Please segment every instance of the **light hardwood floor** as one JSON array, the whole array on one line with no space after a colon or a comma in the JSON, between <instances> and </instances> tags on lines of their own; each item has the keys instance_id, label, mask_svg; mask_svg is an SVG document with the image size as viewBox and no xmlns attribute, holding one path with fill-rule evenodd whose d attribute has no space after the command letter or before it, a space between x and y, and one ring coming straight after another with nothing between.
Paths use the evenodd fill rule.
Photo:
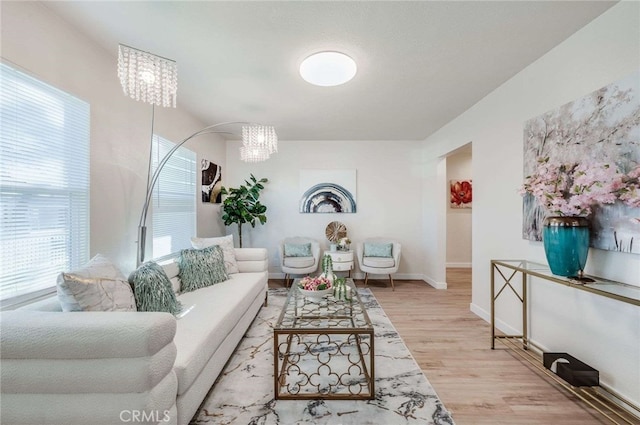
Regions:
<instances>
[{"instance_id":1,"label":"light hardwood floor","mask_svg":"<svg viewBox=\"0 0 640 425\"><path fill-rule=\"evenodd\" d=\"M370 281L369 286L441 399L452 414L457 425L547 425L551 424L572 425L609 424L574 397L506 349L490 350L490 325L469 311L471 299L471 269L449 269L447 273L448 290L437 290L422 281L395 280L396 291L392 292L390 287L383 286L389 281ZM283 287L282 280L271 280L270 287ZM363 287L363 281L358 280L356 286Z\"/></svg>"}]
</instances>

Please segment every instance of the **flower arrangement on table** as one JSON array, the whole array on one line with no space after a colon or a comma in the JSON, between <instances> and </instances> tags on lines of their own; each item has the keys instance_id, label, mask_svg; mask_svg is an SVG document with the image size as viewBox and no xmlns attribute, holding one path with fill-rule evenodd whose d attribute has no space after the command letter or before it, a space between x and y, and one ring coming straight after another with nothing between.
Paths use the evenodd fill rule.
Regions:
<instances>
[{"instance_id":1,"label":"flower arrangement on table","mask_svg":"<svg viewBox=\"0 0 640 425\"><path fill-rule=\"evenodd\" d=\"M316 277L306 276L299 281L298 285L300 289L307 291L320 291L330 289L332 288L332 282L324 276L320 276Z\"/></svg>"},{"instance_id":2,"label":"flower arrangement on table","mask_svg":"<svg viewBox=\"0 0 640 425\"><path fill-rule=\"evenodd\" d=\"M530 194L534 196L547 213L564 216L586 216L590 214L592 206L598 204L613 204L617 199L632 207L640 207L640 165L636 167L626 174L619 172L615 164L611 163L584 162L564 164L551 162L548 157L538 158L536 172L526 177L520 189L520 195Z\"/></svg>"},{"instance_id":3,"label":"flower arrangement on table","mask_svg":"<svg viewBox=\"0 0 640 425\"><path fill-rule=\"evenodd\" d=\"M351 240L347 237L342 237L338 242L338 249L342 251L348 251L351 243Z\"/></svg>"},{"instance_id":4,"label":"flower arrangement on table","mask_svg":"<svg viewBox=\"0 0 640 425\"><path fill-rule=\"evenodd\" d=\"M640 166L636 165L627 173L621 172L613 162L586 161L571 163L552 162L547 156L538 159L535 172L526 177L519 191L523 196L529 194L536 199L546 215L541 227L546 257L553 274L570 277L582 282L589 281L583 275L590 243L589 216L592 212L592 207L598 205L613 204L619 201L632 208L640 207Z\"/></svg>"}]
</instances>

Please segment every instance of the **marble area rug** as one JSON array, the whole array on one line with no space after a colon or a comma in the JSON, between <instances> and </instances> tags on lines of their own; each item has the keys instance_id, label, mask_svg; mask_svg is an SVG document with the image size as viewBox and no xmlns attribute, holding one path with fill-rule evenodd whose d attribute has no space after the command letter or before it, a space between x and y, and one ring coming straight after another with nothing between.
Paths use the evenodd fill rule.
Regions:
<instances>
[{"instance_id":1,"label":"marble area rug","mask_svg":"<svg viewBox=\"0 0 640 425\"><path fill-rule=\"evenodd\" d=\"M285 425L301 424L344 425L357 425L374 424L378 425L423 424L453 425L454 421L408 350L401 338L368 288L358 289L360 298L364 303L375 330L375 400L275 400L273 384L273 326L279 316L285 301L287 289L269 289L269 305L262 308L190 424L214 424L218 425L237 424L260 425L264 424Z\"/></svg>"}]
</instances>

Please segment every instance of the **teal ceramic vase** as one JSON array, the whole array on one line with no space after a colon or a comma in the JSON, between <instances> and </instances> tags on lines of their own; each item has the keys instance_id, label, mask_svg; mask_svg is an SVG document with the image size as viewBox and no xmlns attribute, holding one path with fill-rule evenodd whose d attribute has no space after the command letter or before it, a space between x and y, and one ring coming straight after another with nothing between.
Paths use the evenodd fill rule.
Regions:
<instances>
[{"instance_id":1,"label":"teal ceramic vase","mask_svg":"<svg viewBox=\"0 0 640 425\"><path fill-rule=\"evenodd\" d=\"M586 263L589 246L589 223L587 219L583 217L568 217L554 216L545 218L543 225L543 241L547 260L552 273L559 276L572 277L581 275Z\"/></svg>"}]
</instances>

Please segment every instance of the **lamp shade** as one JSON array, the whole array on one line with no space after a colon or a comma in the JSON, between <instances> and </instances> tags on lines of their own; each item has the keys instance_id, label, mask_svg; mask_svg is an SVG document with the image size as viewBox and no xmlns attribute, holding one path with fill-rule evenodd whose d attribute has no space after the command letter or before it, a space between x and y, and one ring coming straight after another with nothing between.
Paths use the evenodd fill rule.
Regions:
<instances>
[{"instance_id":1,"label":"lamp shade","mask_svg":"<svg viewBox=\"0 0 640 425\"><path fill-rule=\"evenodd\" d=\"M118 58L118 74L124 93L133 99L159 106L176 108L177 84L177 66L175 61L124 45L120 43Z\"/></svg>"},{"instance_id":2,"label":"lamp shade","mask_svg":"<svg viewBox=\"0 0 640 425\"><path fill-rule=\"evenodd\" d=\"M254 124L249 125L242 126L242 135L243 145L248 148L264 150L268 153L267 159L270 154L277 152L277 143L278 141L274 126L269 126Z\"/></svg>"},{"instance_id":3,"label":"lamp shade","mask_svg":"<svg viewBox=\"0 0 640 425\"><path fill-rule=\"evenodd\" d=\"M267 148L261 147L248 147L244 145L240 147L240 157L242 161L252 163L261 162L269 159L270 155Z\"/></svg>"}]
</instances>

